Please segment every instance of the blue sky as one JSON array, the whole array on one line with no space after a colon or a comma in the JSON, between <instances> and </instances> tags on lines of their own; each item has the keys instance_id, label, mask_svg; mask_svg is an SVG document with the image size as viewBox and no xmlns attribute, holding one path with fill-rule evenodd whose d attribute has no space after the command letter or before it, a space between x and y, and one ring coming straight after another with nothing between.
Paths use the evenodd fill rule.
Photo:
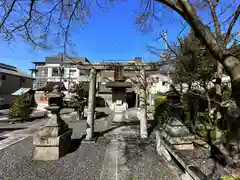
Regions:
<instances>
[{"instance_id":1,"label":"blue sky","mask_svg":"<svg viewBox=\"0 0 240 180\"><path fill-rule=\"evenodd\" d=\"M160 17L163 23L155 23L153 31L150 31L146 33L142 33L137 30L135 23L136 11L138 11L138 0L133 0L126 2L118 3L113 7L109 8L109 12L93 13L92 17L88 19L88 23L83 29L77 26L74 26L74 33L72 33L72 39L76 47L74 48L78 56L86 57L91 61L100 61L113 59L114 60L129 60L137 56L141 57L146 61L158 60L158 57L157 57L146 50L146 45L153 45L161 49L164 48L164 40L156 41L157 34L163 30L168 28L168 38L170 41L174 41L179 31L182 27L178 16L174 13L164 14L160 14ZM16 66L27 72L29 68L33 68L32 61L43 61L45 57L57 54L62 51L55 49L47 51L36 50L33 52L24 42L20 41L13 42L11 46L0 40L0 46L1 52L0 57L0 61L4 63Z\"/></svg>"},{"instance_id":2,"label":"blue sky","mask_svg":"<svg viewBox=\"0 0 240 180\"><path fill-rule=\"evenodd\" d=\"M126 3L117 3L114 7L110 7L108 12L94 13L92 17L88 19L88 24L83 28L74 27L74 32L72 35L72 40L76 45L75 50L78 56L82 56L86 57L91 61L100 61L112 59L117 60L129 60L137 56L139 56L148 61L158 60L158 57L149 53L146 49L146 45L157 45L158 48L164 48L164 42L160 41L156 44L156 39L157 31L144 33L138 31L135 24L136 11L138 6L137 0ZM30 63L33 61L43 61L45 56L55 55L61 51L56 49L55 50L45 51L35 50L34 52L22 41L13 42L11 46L2 41L0 41L0 47L1 51L0 58L1 62L16 66L25 71L34 66ZM171 32L169 32L169 37L171 36Z\"/></svg>"}]
</instances>

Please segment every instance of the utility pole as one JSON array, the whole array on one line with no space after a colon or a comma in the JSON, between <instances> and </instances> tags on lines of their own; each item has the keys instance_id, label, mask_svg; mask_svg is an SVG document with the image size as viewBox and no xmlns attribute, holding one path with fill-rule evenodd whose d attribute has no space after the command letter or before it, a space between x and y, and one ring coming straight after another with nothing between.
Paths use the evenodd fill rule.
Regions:
<instances>
[{"instance_id":1,"label":"utility pole","mask_svg":"<svg viewBox=\"0 0 240 180\"><path fill-rule=\"evenodd\" d=\"M63 61L63 55L61 52L60 57L60 89L62 89L62 88L61 85L62 87L62 83L63 69L63 63L62 65Z\"/></svg>"},{"instance_id":2,"label":"utility pole","mask_svg":"<svg viewBox=\"0 0 240 180\"><path fill-rule=\"evenodd\" d=\"M68 82L68 94L70 90L70 84L71 72L69 67L69 71Z\"/></svg>"}]
</instances>

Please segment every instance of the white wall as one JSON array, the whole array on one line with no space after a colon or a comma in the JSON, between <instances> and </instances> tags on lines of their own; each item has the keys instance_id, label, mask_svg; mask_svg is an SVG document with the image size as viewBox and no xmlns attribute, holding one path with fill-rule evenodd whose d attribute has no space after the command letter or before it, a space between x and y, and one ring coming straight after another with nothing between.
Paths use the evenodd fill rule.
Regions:
<instances>
[{"instance_id":1,"label":"white wall","mask_svg":"<svg viewBox=\"0 0 240 180\"><path fill-rule=\"evenodd\" d=\"M154 83L152 84L150 88L150 92L153 94L155 94L159 92L164 93L168 91L169 91L170 87L170 83L171 81L168 77L161 74L152 74L154 75L149 75L149 78L151 82L153 78ZM158 77L158 81L157 79Z\"/></svg>"}]
</instances>

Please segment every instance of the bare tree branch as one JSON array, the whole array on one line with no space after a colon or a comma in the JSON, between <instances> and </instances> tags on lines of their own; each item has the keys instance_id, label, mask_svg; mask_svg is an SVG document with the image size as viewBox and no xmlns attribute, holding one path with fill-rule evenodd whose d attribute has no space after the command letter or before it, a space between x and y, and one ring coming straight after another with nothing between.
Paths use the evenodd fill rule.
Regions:
<instances>
[{"instance_id":1,"label":"bare tree branch","mask_svg":"<svg viewBox=\"0 0 240 180\"><path fill-rule=\"evenodd\" d=\"M187 17L184 12L185 11L181 8L182 7L177 4L173 2L175 1L167 0L154 0L156 1L164 4L178 13L184 18L188 18Z\"/></svg>"},{"instance_id":2,"label":"bare tree branch","mask_svg":"<svg viewBox=\"0 0 240 180\"><path fill-rule=\"evenodd\" d=\"M11 4L9 9L8 10L4 15L1 21L0 25L0 29L3 27L7 19L10 15L13 10L14 7L17 1L18 0L14 0Z\"/></svg>"},{"instance_id":3,"label":"bare tree branch","mask_svg":"<svg viewBox=\"0 0 240 180\"><path fill-rule=\"evenodd\" d=\"M207 0L208 2L208 3L210 10L213 20L216 34L217 39L220 41L221 41L221 34L220 25L216 11L216 4L215 6L212 2L212 0Z\"/></svg>"},{"instance_id":4,"label":"bare tree branch","mask_svg":"<svg viewBox=\"0 0 240 180\"><path fill-rule=\"evenodd\" d=\"M231 23L230 24L226 33L224 40L225 44L227 42L231 34L231 32L234 26L237 21L238 18L240 14L240 3L235 13L234 12L234 16Z\"/></svg>"}]
</instances>

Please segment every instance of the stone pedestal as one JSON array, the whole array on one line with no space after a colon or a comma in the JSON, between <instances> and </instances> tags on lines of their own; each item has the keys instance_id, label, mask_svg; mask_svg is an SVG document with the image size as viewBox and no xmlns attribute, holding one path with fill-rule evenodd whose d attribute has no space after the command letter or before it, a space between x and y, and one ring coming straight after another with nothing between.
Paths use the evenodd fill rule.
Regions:
<instances>
[{"instance_id":1,"label":"stone pedestal","mask_svg":"<svg viewBox=\"0 0 240 180\"><path fill-rule=\"evenodd\" d=\"M189 133L189 131L180 121L175 118L170 118L164 129L161 133L161 136L165 138L169 144L170 144L175 148L181 150L193 150L194 148L193 143L193 139L194 141L195 137Z\"/></svg>"},{"instance_id":2,"label":"stone pedestal","mask_svg":"<svg viewBox=\"0 0 240 180\"><path fill-rule=\"evenodd\" d=\"M114 108L113 110L114 114L113 118L113 122L123 122L124 120L124 115L126 111L127 107L126 103L121 104L115 103L114 104Z\"/></svg>"},{"instance_id":3,"label":"stone pedestal","mask_svg":"<svg viewBox=\"0 0 240 180\"><path fill-rule=\"evenodd\" d=\"M42 160L46 161L51 160L56 160L65 155L69 152L71 140L72 130L70 129L63 134L55 137L43 137L37 136L39 137L34 137L33 142L34 145L36 146L34 152L34 160Z\"/></svg>"},{"instance_id":4,"label":"stone pedestal","mask_svg":"<svg viewBox=\"0 0 240 180\"><path fill-rule=\"evenodd\" d=\"M35 160L42 160L46 161L51 160L56 160L65 155L70 149L71 141L72 129L69 129L67 124L62 120L59 113L61 108L62 98L63 96L57 86L54 90L50 95L49 100L49 107L45 108L51 112L49 121L46 124L46 125L39 130L36 135L33 139L33 143L35 146L33 158Z\"/></svg>"},{"instance_id":5,"label":"stone pedestal","mask_svg":"<svg viewBox=\"0 0 240 180\"><path fill-rule=\"evenodd\" d=\"M113 122L116 123L123 122L124 114L122 113L115 113L113 117Z\"/></svg>"},{"instance_id":6,"label":"stone pedestal","mask_svg":"<svg viewBox=\"0 0 240 180\"><path fill-rule=\"evenodd\" d=\"M60 108L61 107L56 106L54 107L48 107L47 109L51 110L51 117L47 123L44 127L40 129L36 136L33 139L33 144L36 146L34 152L34 160L45 160L43 161L52 160L56 160L63 156L69 151L71 142L72 129L69 129L67 124L61 119L59 114Z\"/></svg>"}]
</instances>

